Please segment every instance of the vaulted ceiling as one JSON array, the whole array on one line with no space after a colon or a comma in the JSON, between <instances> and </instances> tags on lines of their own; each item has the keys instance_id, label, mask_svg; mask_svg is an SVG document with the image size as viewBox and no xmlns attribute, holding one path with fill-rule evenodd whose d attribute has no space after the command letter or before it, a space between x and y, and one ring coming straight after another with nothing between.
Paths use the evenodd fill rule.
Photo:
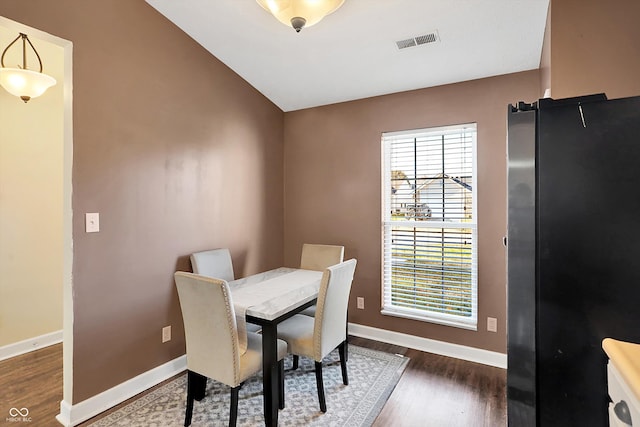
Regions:
<instances>
[{"instance_id":1,"label":"vaulted ceiling","mask_svg":"<svg viewBox=\"0 0 640 427\"><path fill-rule=\"evenodd\" d=\"M145 0L284 111L289 111L386 94L535 69L539 66L549 0L346 0L343 6L317 24L298 33L278 21L253 0ZM400 49L399 45L415 43L415 37L419 44Z\"/></svg>"}]
</instances>

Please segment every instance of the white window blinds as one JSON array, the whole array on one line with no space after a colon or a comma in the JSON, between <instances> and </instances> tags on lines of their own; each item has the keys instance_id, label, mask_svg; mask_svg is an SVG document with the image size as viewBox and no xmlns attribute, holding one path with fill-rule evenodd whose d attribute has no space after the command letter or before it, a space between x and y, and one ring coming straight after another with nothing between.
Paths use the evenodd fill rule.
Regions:
<instances>
[{"instance_id":1,"label":"white window blinds","mask_svg":"<svg viewBox=\"0 0 640 427\"><path fill-rule=\"evenodd\" d=\"M382 135L383 155L383 235L383 313L476 330L477 321L477 248L475 163L476 135L476 124L462 125L413 131L386 133Z\"/></svg>"}]
</instances>

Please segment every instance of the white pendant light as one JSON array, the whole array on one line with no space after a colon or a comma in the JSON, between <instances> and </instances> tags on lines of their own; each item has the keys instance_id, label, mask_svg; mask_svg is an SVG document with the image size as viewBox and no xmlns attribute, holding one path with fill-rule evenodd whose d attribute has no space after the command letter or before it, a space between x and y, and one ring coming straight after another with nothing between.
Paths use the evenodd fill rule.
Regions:
<instances>
[{"instance_id":1,"label":"white pendant light","mask_svg":"<svg viewBox=\"0 0 640 427\"><path fill-rule=\"evenodd\" d=\"M309 27L319 22L322 18L338 9L343 4L345 0L256 0L264 9L268 11L281 22L288 26L292 26L298 33L304 27Z\"/></svg>"},{"instance_id":2,"label":"white pendant light","mask_svg":"<svg viewBox=\"0 0 640 427\"><path fill-rule=\"evenodd\" d=\"M13 95L19 97L26 103L32 98L40 96L50 87L56 84L56 80L52 77L42 73L42 62L39 55L26 34L21 33L4 50L0 59L0 85ZM16 68L5 67L4 58L7 50L22 37L22 68L19 64ZM34 71L27 69L26 48L27 42L35 54L39 62L40 71Z\"/></svg>"}]
</instances>

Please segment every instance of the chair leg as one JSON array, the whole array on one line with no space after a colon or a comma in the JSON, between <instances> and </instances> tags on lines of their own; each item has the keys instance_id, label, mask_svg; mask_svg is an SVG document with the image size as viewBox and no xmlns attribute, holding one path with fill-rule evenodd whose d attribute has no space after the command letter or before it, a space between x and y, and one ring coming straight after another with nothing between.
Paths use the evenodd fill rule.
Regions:
<instances>
[{"instance_id":1,"label":"chair leg","mask_svg":"<svg viewBox=\"0 0 640 427\"><path fill-rule=\"evenodd\" d=\"M324 413L327 411L326 406L322 374L322 363L315 361L315 371L317 387L318 395L319 402L321 411Z\"/></svg>"},{"instance_id":2,"label":"chair leg","mask_svg":"<svg viewBox=\"0 0 640 427\"><path fill-rule=\"evenodd\" d=\"M346 326L345 343L345 360L348 361L348 322L346 322Z\"/></svg>"},{"instance_id":3,"label":"chair leg","mask_svg":"<svg viewBox=\"0 0 640 427\"><path fill-rule=\"evenodd\" d=\"M292 370L297 370L299 366L299 356L295 355L293 355L293 361Z\"/></svg>"},{"instance_id":4,"label":"chair leg","mask_svg":"<svg viewBox=\"0 0 640 427\"><path fill-rule=\"evenodd\" d=\"M194 400L198 400L199 401L203 399L206 391L206 384L207 378L195 372L187 370L187 397L185 417L185 421L184 423L185 427L189 426L191 423Z\"/></svg>"},{"instance_id":5,"label":"chair leg","mask_svg":"<svg viewBox=\"0 0 640 427\"><path fill-rule=\"evenodd\" d=\"M229 423L229 427L235 427L237 422L237 414L238 406L239 392L241 385L231 388L230 416Z\"/></svg>"},{"instance_id":6,"label":"chair leg","mask_svg":"<svg viewBox=\"0 0 640 427\"><path fill-rule=\"evenodd\" d=\"M347 364L346 366L347 358L347 341L345 340L338 346L342 376L344 385L348 385Z\"/></svg>"},{"instance_id":7,"label":"chair leg","mask_svg":"<svg viewBox=\"0 0 640 427\"><path fill-rule=\"evenodd\" d=\"M190 426L191 422L194 402L194 398L191 383L191 372L188 372L188 378L186 407L184 426L186 427Z\"/></svg>"},{"instance_id":8,"label":"chair leg","mask_svg":"<svg viewBox=\"0 0 640 427\"><path fill-rule=\"evenodd\" d=\"M204 398L206 393L206 389L207 377L201 375L194 372L193 375L193 383L194 387L193 391L195 400L200 401Z\"/></svg>"},{"instance_id":9,"label":"chair leg","mask_svg":"<svg viewBox=\"0 0 640 427\"><path fill-rule=\"evenodd\" d=\"M285 398L284 375L284 359L281 359L278 364L279 378L279 409L284 409L285 407Z\"/></svg>"}]
</instances>

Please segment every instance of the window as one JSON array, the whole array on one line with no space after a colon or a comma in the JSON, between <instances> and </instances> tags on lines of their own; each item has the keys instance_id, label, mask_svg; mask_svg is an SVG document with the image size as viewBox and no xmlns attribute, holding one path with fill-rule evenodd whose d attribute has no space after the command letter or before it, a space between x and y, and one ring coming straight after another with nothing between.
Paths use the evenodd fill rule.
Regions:
<instances>
[{"instance_id":1,"label":"window","mask_svg":"<svg viewBox=\"0 0 640 427\"><path fill-rule=\"evenodd\" d=\"M383 153L383 253L383 300L382 313L475 330L477 325L477 241L475 163L476 137L476 124L461 125L402 132L384 133L382 137Z\"/></svg>"}]
</instances>

